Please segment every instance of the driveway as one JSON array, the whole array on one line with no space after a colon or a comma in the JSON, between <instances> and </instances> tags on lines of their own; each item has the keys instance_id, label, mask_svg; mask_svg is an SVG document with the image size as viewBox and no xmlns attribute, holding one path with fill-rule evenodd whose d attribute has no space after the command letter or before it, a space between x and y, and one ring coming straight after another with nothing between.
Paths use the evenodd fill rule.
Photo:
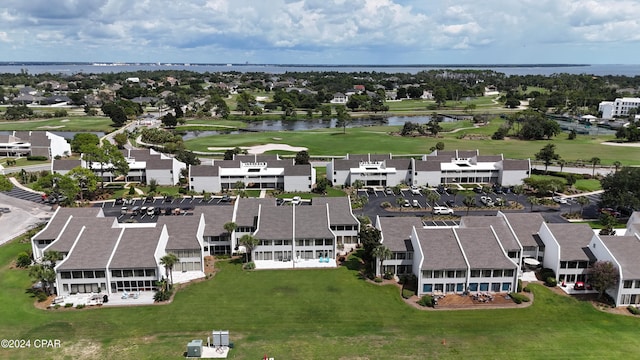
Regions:
<instances>
[{"instance_id":1,"label":"driveway","mask_svg":"<svg viewBox=\"0 0 640 360\"><path fill-rule=\"evenodd\" d=\"M19 199L0 192L0 245L5 243L25 232L40 223L48 221L53 214L53 212L50 205L39 204L31 201Z\"/></svg>"}]
</instances>

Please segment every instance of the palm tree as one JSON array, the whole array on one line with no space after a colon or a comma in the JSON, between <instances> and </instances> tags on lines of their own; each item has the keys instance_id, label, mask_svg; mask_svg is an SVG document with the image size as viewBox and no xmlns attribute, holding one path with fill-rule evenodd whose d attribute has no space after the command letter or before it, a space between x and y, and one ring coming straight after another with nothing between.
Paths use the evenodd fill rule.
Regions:
<instances>
[{"instance_id":1,"label":"palm tree","mask_svg":"<svg viewBox=\"0 0 640 360\"><path fill-rule=\"evenodd\" d=\"M463 203L466 207L467 205L467 211L466 213L468 216L470 208L471 207L475 206L476 202L476 199L474 195L467 195L463 201Z\"/></svg>"},{"instance_id":2,"label":"palm tree","mask_svg":"<svg viewBox=\"0 0 640 360\"><path fill-rule=\"evenodd\" d=\"M576 199L576 200L579 205L580 203L581 208L580 211L580 215L583 216L583 212L584 206L590 203L590 200L585 196L581 196Z\"/></svg>"},{"instance_id":3,"label":"palm tree","mask_svg":"<svg viewBox=\"0 0 640 360\"><path fill-rule=\"evenodd\" d=\"M234 222L228 222L224 224L223 227L228 234L229 235L229 239L231 239L232 235L232 234L237 228L237 224Z\"/></svg>"},{"instance_id":4,"label":"palm tree","mask_svg":"<svg viewBox=\"0 0 640 360\"><path fill-rule=\"evenodd\" d=\"M622 165L620 161L614 161L613 164L615 168L615 172L617 173L619 169Z\"/></svg>"},{"instance_id":5,"label":"palm tree","mask_svg":"<svg viewBox=\"0 0 640 360\"><path fill-rule=\"evenodd\" d=\"M46 251L43 256L42 261L48 263L47 267L48 266L52 269L54 269L56 265L57 261L62 260L62 255L57 251L49 250L51 251Z\"/></svg>"},{"instance_id":6,"label":"palm tree","mask_svg":"<svg viewBox=\"0 0 640 360\"><path fill-rule=\"evenodd\" d=\"M592 157L589 161L590 164L592 164L592 176L595 176L595 169L596 165L600 164L601 163L601 159L597 157Z\"/></svg>"},{"instance_id":7,"label":"palm tree","mask_svg":"<svg viewBox=\"0 0 640 360\"><path fill-rule=\"evenodd\" d=\"M564 165L565 166L567 161L563 159L559 159L557 162L560 168L560 172L564 171L563 170Z\"/></svg>"},{"instance_id":8,"label":"palm tree","mask_svg":"<svg viewBox=\"0 0 640 360\"><path fill-rule=\"evenodd\" d=\"M396 198L396 203L400 209L401 212L402 210L402 208L404 204L405 199L403 197L400 197Z\"/></svg>"},{"instance_id":9,"label":"palm tree","mask_svg":"<svg viewBox=\"0 0 640 360\"><path fill-rule=\"evenodd\" d=\"M35 264L30 267L29 272L29 276L36 281L40 281L47 295L51 295L51 284L55 282L56 278L56 274L54 270L50 267L42 264Z\"/></svg>"},{"instance_id":10,"label":"palm tree","mask_svg":"<svg viewBox=\"0 0 640 360\"><path fill-rule=\"evenodd\" d=\"M387 260L391 258L393 254L391 250L385 246L383 245L379 245L373 250L373 254L380 262L380 274L383 275L383 264L384 260Z\"/></svg>"},{"instance_id":11,"label":"palm tree","mask_svg":"<svg viewBox=\"0 0 640 360\"><path fill-rule=\"evenodd\" d=\"M173 280L172 273L174 265L179 262L179 259L175 254L171 253L167 253L166 255L160 258L160 264L164 266L165 267L165 271L169 274L170 278L170 288L173 284Z\"/></svg>"},{"instance_id":12,"label":"palm tree","mask_svg":"<svg viewBox=\"0 0 640 360\"><path fill-rule=\"evenodd\" d=\"M534 196L531 196L526 199L530 202L530 210L532 213L533 209L533 206L536 205L540 205L540 199Z\"/></svg>"},{"instance_id":13,"label":"palm tree","mask_svg":"<svg viewBox=\"0 0 640 360\"><path fill-rule=\"evenodd\" d=\"M259 239L251 235L247 234L246 234L241 237L240 242L245 248L246 250L246 262L250 261L249 260L249 257L253 250L259 243Z\"/></svg>"},{"instance_id":14,"label":"palm tree","mask_svg":"<svg viewBox=\"0 0 640 360\"><path fill-rule=\"evenodd\" d=\"M513 188L512 192L517 196L519 202L520 195L524 194L524 186L522 185L515 185Z\"/></svg>"},{"instance_id":15,"label":"palm tree","mask_svg":"<svg viewBox=\"0 0 640 360\"><path fill-rule=\"evenodd\" d=\"M433 191L429 191L427 195L426 196L427 201L431 204L431 208L433 208L440 199L441 198L440 194L437 193Z\"/></svg>"}]
</instances>

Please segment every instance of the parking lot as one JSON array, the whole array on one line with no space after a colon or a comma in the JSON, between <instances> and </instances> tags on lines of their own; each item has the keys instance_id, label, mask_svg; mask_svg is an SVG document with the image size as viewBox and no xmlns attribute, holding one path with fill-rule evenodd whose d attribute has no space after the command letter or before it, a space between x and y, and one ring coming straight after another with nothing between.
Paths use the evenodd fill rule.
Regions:
<instances>
[{"instance_id":1,"label":"parking lot","mask_svg":"<svg viewBox=\"0 0 640 360\"><path fill-rule=\"evenodd\" d=\"M427 189L422 187L418 193L408 188L401 190L399 194L394 194L390 190L379 187L364 189L359 189L358 196L368 196L368 201L364 208L356 213L366 215L373 219L377 216L406 216L410 215L419 216L431 215L432 206L446 207L454 210L454 215L460 216L467 215L494 215L499 211L508 212L513 211L540 212L546 220L554 223L567 221L559 214L570 212L580 211L580 207L575 198L566 198L566 203L556 203L552 206L544 205L531 205L526 195L516 195L508 189L503 189L501 194L491 191L481 191L473 192L476 204L468 209L464 202L466 196L462 194L451 194L445 187ZM600 199L599 194L587 195L590 203L584 207L583 215L587 218L599 218L598 203ZM503 198L507 202L516 202L522 204L523 208L518 210L512 210L500 205L498 198ZM381 205L385 202L390 203L392 208L386 211ZM397 202L399 197L403 199L402 205ZM430 197L438 200L429 202Z\"/></svg>"},{"instance_id":2,"label":"parking lot","mask_svg":"<svg viewBox=\"0 0 640 360\"><path fill-rule=\"evenodd\" d=\"M143 198L127 200L128 199L117 199L94 204L94 207L102 207L105 216L110 216L117 217L119 222L155 222L159 216L191 216L196 206L208 206L215 205L232 206L233 197L225 196L227 197L211 197L209 200L202 197L187 197Z\"/></svg>"}]
</instances>

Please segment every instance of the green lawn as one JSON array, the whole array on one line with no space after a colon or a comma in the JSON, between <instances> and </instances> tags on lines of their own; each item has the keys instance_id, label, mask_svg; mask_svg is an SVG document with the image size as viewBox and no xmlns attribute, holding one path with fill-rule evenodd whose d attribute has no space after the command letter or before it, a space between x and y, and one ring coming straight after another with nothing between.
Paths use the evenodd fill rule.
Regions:
<instances>
[{"instance_id":1,"label":"green lawn","mask_svg":"<svg viewBox=\"0 0 640 360\"><path fill-rule=\"evenodd\" d=\"M583 191L590 192L600 190L602 189L600 181L596 179L580 179L582 180L577 180L574 186L576 188Z\"/></svg>"},{"instance_id":2,"label":"green lawn","mask_svg":"<svg viewBox=\"0 0 640 360\"><path fill-rule=\"evenodd\" d=\"M531 307L519 309L451 311L420 311L404 304L395 286L378 286L359 279L356 272L345 267L323 270L242 271L240 265L224 262L218 264L219 272L210 280L194 284L178 292L172 304L161 306L44 311L35 309L24 289L30 284L25 270L8 269L8 263L18 252L28 248L28 244L10 243L0 250L0 337L14 339L58 339L62 341L61 349L2 349L2 357L14 359L136 359L181 358L188 340L205 339L212 329L228 329L235 346L229 357L236 359L258 359L266 354L277 359L459 359L463 358L478 359L516 358L537 359L580 358L603 359L628 358L630 349L638 347L637 332L640 319L598 312L590 304L554 294L543 286L533 285L535 300Z\"/></svg>"},{"instance_id":3,"label":"green lawn","mask_svg":"<svg viewBox=\"0 0 640 360\"><path fill-rule=\"evenodd\" d=\"M0 121L0 131L21 130L65 131L91 131L110 132L114 130L112 126L113 122L107 117L72 116L67 117L36 120L4 121Z\"/></svg>"},{"instance_id":4,"label":"green lawn","mask_svg":"<svg viewBox=\"0 0 640 360\"><path fill-rule=\"evenodd\" d=\"M387 126L352 128L346 130L346 135L338 129L319 129L306 131L245 133L220 136L201 137L187 141L186 145L190 150L207 151L207 147L225 147L248 146L271 143L281 143L309 148L310 155L335 155L372 153L416 154L429 153L430 148L440 141L445 142L445 150L472 150L479 149L482 155L503 154L507 158L525 159L534 158L536 153L550 141L545 140L531 141L523 141L515 139L499 140L491 140L490 135L501 125L501 120L493 120L489 125L480 128L463 130L453 133L440 133L438 137L402 137L390 134L400 128ZM640 147L625 147L601 145L603 141L612 140L614 136L592 136L580 135L574 140L566 140L566 134L562 134L551 141L556 145L556 153L568 161L587 160L593 157L600 157L602 165L612 165L614 161L619 161L624 165L640 164ZM589 172L590 168L585 168L585 172Z\"/></svg>"}]
</instances>

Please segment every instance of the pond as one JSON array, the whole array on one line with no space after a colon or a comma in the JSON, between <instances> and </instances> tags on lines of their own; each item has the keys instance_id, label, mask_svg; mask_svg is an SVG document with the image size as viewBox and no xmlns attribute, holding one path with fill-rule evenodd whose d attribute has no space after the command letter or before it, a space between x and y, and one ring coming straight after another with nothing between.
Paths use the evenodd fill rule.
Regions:
<instances>
[{"instance_id":1,"label":"pond","mask_svg":"<svg viewBox=\"0 0 640 360\"><path fill-rule=\"evenodd\" d=\"M337 123L337 119L324 120L322 119L311 119L307 120L274 120L248 121L245 129L230 131L186 131L183 136L184 141L197 137L225 134L238 134L242 132L275 131L293 131L308 130L328 128L335 128ZM375 117L371 117L353 118L347 126L347 128L370 126L400 126L409 121L414 123L425 124L432 120L430 116L405 116ZM445 122L457 121L456 119L446 117L441 120Z\"/></svg>"}]
</instances>

